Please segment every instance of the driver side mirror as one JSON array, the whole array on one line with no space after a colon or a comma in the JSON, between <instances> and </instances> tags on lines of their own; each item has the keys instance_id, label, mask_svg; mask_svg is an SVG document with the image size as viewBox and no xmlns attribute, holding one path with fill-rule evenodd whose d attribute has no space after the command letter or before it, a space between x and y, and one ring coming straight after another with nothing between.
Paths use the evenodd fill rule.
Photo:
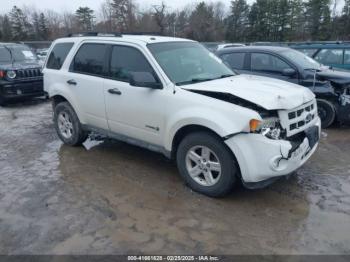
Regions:
<instances>
[{"instance_id":1,"label":"driver side mirror","mask_svg":"<svg viewBox=\"0 0 350 262\"><path fill-rule=\"evenodd\" d=\"M130 85L138 87L142 87L156 89L162 89L163 87L161 83L155 79L155 78L152 73L148 72L133 72L131 73L130 82L129 80Z\"/></svg>"},{"instance_id":2,"label":"driver side mirror","mask_svg":"<svg viewBox=\"0 0 350 262\"><path fill-rule=\"evenodd\" d=\"M287 68L282 71L282 75L285 76L291 77L293 76L297 74L295 73L297 73L295 69L289 68Z\"/></svg>"}]
</instances>

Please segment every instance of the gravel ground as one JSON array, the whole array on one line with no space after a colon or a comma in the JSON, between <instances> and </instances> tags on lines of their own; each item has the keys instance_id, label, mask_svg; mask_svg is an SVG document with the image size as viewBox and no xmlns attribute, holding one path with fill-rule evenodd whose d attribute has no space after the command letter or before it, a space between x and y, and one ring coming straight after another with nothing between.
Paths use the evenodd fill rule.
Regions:
<instances>
[{"instance_id":1,"label":"gravel ground","mask_svg":"<svg viewBox=\"0 0 350 262\"><path fill-rule=\"evenodd\" d=\"M193 192L184 185L177 172L176 166L161 155L115 141L87 141L84 147L71 148L62 144L55 134L52 122L51 106L48 102L38 100L25 104L15 104L0 109L0 254L128 254L132 253L157 254L340 254L350 254L350 127L336 127L323 131L321 144L316 154L297 174L288 179L283 179L265 189L252 191L238 186L230 196L223 199L211 199Z\"/></svg>"}]
</instances>

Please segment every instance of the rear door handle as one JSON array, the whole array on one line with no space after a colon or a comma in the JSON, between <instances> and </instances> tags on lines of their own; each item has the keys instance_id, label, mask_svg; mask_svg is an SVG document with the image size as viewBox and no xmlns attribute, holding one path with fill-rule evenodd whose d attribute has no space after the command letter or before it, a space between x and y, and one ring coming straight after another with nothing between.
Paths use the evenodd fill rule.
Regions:
<instances>
[{"instance_id":1,"label":"rear door handle","mask_svg":"<svg viewBox=\"0 0 350 262\"><path fill-rule=\"evenodd\" d=\"M68 80L67 83L70 85L77 85L77 82L75 80L71 79L72 80Z\"/></svg>"},{"instance_id":2,"label":"rear door handle","mask_svg":"<svg viewBox=\"0 0 350 262\"><path fill-rule=\"evenodd\" d=\"M113 89L109 89L108 91L110 94L121 95L122 93L119 89L115 88Z\"/></svg>"}]
</instances>

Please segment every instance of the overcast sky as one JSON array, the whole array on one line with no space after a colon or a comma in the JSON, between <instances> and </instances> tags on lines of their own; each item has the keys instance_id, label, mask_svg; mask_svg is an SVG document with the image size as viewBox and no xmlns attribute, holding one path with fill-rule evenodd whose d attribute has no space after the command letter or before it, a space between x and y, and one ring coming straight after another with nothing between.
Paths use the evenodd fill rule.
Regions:
<instances>
[{"instance_id":1,"label":"overcast sky","mask_svg":"<svg viewBox=\"0 0 350 262\"><path fill-rule=\"evenodd\" d=\"M63 11L74 11L80 6L88 6L95 10L99 10L101 4L104 0L0 0L0 12L3 13L10 11L13 6L16 5L20 7L24 5L31 7L35 7L39 9L50 9L54 10L58 12ZM163 0L166 4L173 9L177 9L192 3L197 3L203 1L203 0ZM141 8L146 8L152 5L159 4L163 1L161 0L134 0ZM221 0L228 8L231 0ZM206 2L214 2L216 1L210 0L204 0ZM251 4L254 0L248 0Z\"/></svg>"},{"instance_id":2,"label":"overcast sky","mask_svg":"<svg viewBox=\"0 0 350 262\"><path fill-rule=\"evenodd\" d=\"M65 11L74 11L80 6L88 6L93 9L97 11L100 9L100 5L105 0L0 0L0 13L5 13L9 12L14 5L21 6L25 5L31 8L35 8L43 10L48 9L54 10L58 12ZM163 0L167 4L166 5L174 9L180 8L185 6L188 4L194 4L203 1L203 0ZM133 0L142 8L147 8L153 5L160 4L162 0ZM341 10L344 0L336 0L339 2L338 7L338 12ZM228 7L229 7L231 0L220 0ZM215 0L204 0L206 2L215 2ZM254 0L246 0L250 3L254 2Z\"/></svg>"}]
</instances>

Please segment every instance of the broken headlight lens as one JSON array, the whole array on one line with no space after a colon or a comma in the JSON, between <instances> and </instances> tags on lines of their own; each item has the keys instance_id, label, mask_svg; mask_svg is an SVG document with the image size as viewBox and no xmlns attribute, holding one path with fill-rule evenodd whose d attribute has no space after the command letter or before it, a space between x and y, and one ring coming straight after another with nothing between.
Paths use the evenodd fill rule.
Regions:
<instances>
[{"instance_id":1,"label":"broken headlight lens","mask_svg":"<svg viewBox=\"0 0 350 262\"><path fill-rule=\"evenodd\" d=\"M281 130L279 122L279 119L276 117L268 117L270 118L265 118L261 121L257 120L251 120L250 122L251 132L258 133L259 133L271 139L277 140L280 139L281 134Z\"/></svg>"}]
</instances>

